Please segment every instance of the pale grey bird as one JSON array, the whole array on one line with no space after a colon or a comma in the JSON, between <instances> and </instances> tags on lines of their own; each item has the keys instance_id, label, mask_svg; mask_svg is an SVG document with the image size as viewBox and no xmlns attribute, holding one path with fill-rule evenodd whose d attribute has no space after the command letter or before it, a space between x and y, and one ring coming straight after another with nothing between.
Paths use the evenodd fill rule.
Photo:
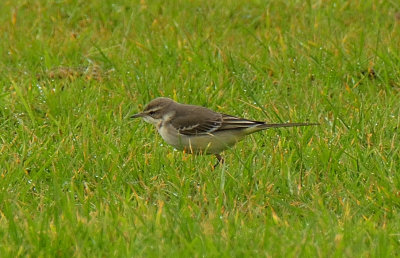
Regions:
<instances>
[{"instance_id":1,"label":"pale grey bird","mask_svg":"<svg viewBox=\"0 0 400 258\"><path fill-rule=\"evenodd\" d=\"M147 122L154 125L165 142L179 150L185 150L186 152L198 154L200 153L209 154L214 154L218 160L217 166L223 159L220 153L244 138L245 136L255 132L270 128L302 126L319 125L316 123L287 123L271 124L261 121L255 121L215 112L205 107L178 103L168 98L160 97L153 100L145 107L143 112L134 115L130 118L136 118L141 117Z\"/></svg>"}]
</instances>

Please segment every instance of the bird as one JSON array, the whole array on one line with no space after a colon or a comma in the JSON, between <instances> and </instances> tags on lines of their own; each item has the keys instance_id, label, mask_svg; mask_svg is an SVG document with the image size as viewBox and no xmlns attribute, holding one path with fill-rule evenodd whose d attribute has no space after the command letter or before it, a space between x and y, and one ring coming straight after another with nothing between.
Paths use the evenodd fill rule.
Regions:
<instances>
[{"instance_id":1,"label":"bird","mask_svg":"<svg viewBox=\"0 0 400 258\"><path fill-rule=\"evenodd\" d=\"M159 97L150 101L145 107L143 111L131 116L131 118L141 118L146 122L154 125L158 132L167 144L171 145L178 150L182 150L188 153L195 154L214 154L218 161L214 166L214 168L225 161L220 153L236 144L249 134L271 128L306 126L318 125L318 123L267 123L263 121L258 121L246 119L213 111L203 106L184 104L179 103L169 98L163 97Z\"/></svg>"}]
</instances>

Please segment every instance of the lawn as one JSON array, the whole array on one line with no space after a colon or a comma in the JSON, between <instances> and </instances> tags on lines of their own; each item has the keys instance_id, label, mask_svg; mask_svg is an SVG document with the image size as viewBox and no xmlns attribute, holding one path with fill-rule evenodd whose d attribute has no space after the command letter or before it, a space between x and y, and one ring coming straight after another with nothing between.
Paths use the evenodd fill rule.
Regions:
<instances>
[{"instance_id":1,"label":"lawn","mask_svg":"<svg viewBox=\"0 0 400 258\"><path fill-rule=\"evenodd\" d=\"M400 4L395 1L362 0L336 1L185 0L162 1L2 0L0 4L0 253L2 257L72 257L255 257L400 257ZM151 125L130 118L152 99L160 96L169 97L179 102L206 106L219 112L273 123L286 122L319 122L320 126L274 129L254 134L224 153L225 164L214 169L215 158L211 156L194 156L177 151L166 144Z\"/></svg>"}]
</instances>

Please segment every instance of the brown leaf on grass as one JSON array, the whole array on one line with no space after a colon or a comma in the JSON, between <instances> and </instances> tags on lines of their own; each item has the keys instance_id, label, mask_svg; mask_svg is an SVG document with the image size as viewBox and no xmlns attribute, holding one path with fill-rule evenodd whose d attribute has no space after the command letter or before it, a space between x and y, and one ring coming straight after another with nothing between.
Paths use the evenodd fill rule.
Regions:
<instances>
[{"instance_id":1,"label":"brown leaf on grass","mask_svg":"<svg viewBox=\"0 0 400 258\"><path fill-rule=\"evenodd\" d=\"M72 81L78 78L82 77L87 80L91 80L102 81L114 70L112 69L104 71L100 66L96 65L91 65L84 67L74 67L62 66L53 68L42 73L37 75L38 80L51 79L68 79Z\"/></svg>"}]
</instances>

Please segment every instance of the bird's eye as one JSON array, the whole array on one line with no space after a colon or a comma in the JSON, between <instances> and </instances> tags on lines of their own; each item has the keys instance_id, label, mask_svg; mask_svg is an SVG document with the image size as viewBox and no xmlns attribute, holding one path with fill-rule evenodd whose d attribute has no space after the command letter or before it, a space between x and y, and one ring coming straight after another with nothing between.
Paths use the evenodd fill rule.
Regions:
<instances>
[{"instance_id":1,"label":"bird's eye","mask_svg":"<svg viewBox=\"0 0 400 258\"><path fill-rule=\"evenodd\" d=\"M151 111L150 113L149 111L149 115L153 116L155 113L155 111Z\"/></svg>"}]
</instances>

